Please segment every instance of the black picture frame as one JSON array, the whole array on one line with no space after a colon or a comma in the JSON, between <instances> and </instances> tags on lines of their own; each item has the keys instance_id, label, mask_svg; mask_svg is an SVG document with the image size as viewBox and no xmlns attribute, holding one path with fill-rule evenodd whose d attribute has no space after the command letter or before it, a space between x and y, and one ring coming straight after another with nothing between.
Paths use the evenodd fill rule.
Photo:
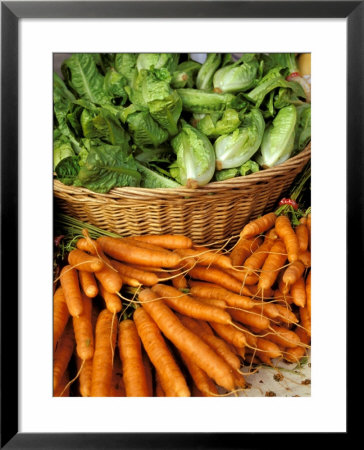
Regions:
<instances>
[{"instance_id":1,"label":"black picture frame","mask_svg":"<svg viewBox=\"0 0 364 450\"><path fill-rule=\"evenodd\" d=\"M189 448L200 449L261 448L264 441L272 443L272 437L267 433L167 433L106 433L18 433L18 325L14 319L18 317L18 237L18 135L18 23L21 18L230 18L345 18L347 23L347 180L347 296L355 296L356 281L363 272L363 262L355 263L353 248L363 253L362 237L363 221L363 192L364 118L364 1L191 1L186 8L186 1L76 1L68 2L26 1L1 1L1 279L1 448L18 449L133 449L146 448L157 449L172 448L176 449ZM346 433L337 433L335 440L337 444L349 435L349 426ZM295 447L300 443L295 435L292 441ZM315 435L315 443L319 442L319 434Z\"/></svg>"}]
</instances>

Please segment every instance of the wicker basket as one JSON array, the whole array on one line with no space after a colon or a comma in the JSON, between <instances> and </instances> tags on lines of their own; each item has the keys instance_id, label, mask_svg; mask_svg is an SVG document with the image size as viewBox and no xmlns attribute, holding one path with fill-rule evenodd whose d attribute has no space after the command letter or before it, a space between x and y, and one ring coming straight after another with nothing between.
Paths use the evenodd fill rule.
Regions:
<instances>
[{"instance_id":1,"label":"wicker basket","mask_svg":"<svg viewBox=\"0 0 364 450\"><path fill-rule=\"evenodd\" d=\"M98 194L84 188L67 186L56 180L54 182L54 193L56 206L63 212L73 217L103 229L115 232L123 236L142 234L164 234L168 233L183 234L190 237L198 244L206 244L226 239L239 234L244 224L260 215L273 209L281 196L287 192L295 177L301 172L311 156L311 145L309 144L302 152L278 166L243 177L237 177L224 181L214 182L197 189L153 189L126 187L113 189L107 194Z\"/></svg>"}]
</instances>

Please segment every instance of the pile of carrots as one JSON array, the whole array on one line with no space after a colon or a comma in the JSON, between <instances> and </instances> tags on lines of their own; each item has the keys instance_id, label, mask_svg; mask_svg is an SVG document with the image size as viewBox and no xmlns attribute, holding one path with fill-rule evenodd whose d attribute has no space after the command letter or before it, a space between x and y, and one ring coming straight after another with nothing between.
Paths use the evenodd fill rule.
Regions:
<instances>
[{"instance_id":1,"label":"pile of carrots","mask_svg":"<svg viewBox=\"0 0 364 450\"><path fill-rule=\"evenodd\" d=\"M297 225L293 225L287 215L277 215L272 212L252 221L244 226L235 245L226 250L228 243L219 249L195 245L190 238L180 235L148 235L119 238L104 236L92 240L86 229L68 256L68 261L55 281L53 338L54 360L54 396L131 397L164 396L217 396L237 394L249 387L249 376L262 364L273 366L279 360L297 363L306 355L311 343L311 214L304 215Z\"/></svg>"}]
</instances>

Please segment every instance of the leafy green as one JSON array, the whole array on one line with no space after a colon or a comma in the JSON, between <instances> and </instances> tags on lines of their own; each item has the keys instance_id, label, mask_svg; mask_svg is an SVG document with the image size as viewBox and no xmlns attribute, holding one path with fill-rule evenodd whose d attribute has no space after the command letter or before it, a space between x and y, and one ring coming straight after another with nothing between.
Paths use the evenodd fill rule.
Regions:
<instances>
[{"instance_id":1,"label":"leafy green","mask_svg":"<svg viewBox=\"0 0 364 450\"><path fill-rule=\"evenodd\" d=\"M252 160L248 160L239 168L239 172L241 176L245 176L251 173L254 173L260 171L258 163Z\"/></svg>"},{"instance_id":2,"label":"leafy green","mask_svg":"<svg viewBox=\"0 0 364 450\"><path fill-rule=\"evenodd\" d=\"M278 113L270 125L265 130L259 155L256 160L262 167L267 168L277 165L285 161L290 157L294 147L295 131L297 116L296 108L292 105L279 109Z\"/></svg>"},{"instance_id":3,"label":"leafy green","mask_svg":"<svg viewBox=\"0 0 364 450\"><path fill-rule=\"evenodd\" d=\"M150 145L157 147L168 139L168 132L159 126L157 122L153 119L149 112L145 111L136 112L128 116L127 121L129 129L135 144L140 147Z\"/></svg>"},{"instance_id":4,"label":"leafy green","mask_svg":"<svg viewBox=\"0 0 364 450\"><path fill-rule=\"evenodd\" d=\"M196 81L196 85L197 89L206 90L210 90L213 86L213 80L214 74L220 65L222 59L220 54L213 53L209 53L206 58L206 59L200 68L197 74Z\"/></svg>"},{"instance_id":5,"label":"leafy green","mask_svg":"<svg viewBox=\"0 0 364 450\"><path fill-rule=\"evenodd\" d=\"M195 89L185 88L176 90L182 101L183 110L189 112L201 114L201 113L222 112L227 108L231 108L239 110L246 103L239 97L228 93L224 94Z\"/></svg>"},{"instance_id":6,"label":"leafy green","mask_svg":"<svg viewBox=\"0 0 364 450\"><path fill-rule=\"evenodd\" d=\"M127 79L129 85L132 83L137 73L136 63L137 59L137 54L131 53L119 53L115 55L115 69L122 75Z\"/></svg>"},{"instance_id":7,"label":"leafy green","mask_svg":"<svg viewBox=\"0 0 364 450\"><path fill-rule=\"evenodd\" d=\"M251 112L245 115L243 120L241 126L231 133L232 134L223 135L216 139L214 146L216 155L216 166L218 170L237 167L241 165L251 158L258 150L262 141L265 124L262 114L258 109L252 109Z\"/></svg>"},{"instance_id":8,"label":"leafy green","mask_svg":"<svg viewBox=\"0 0 364 450\"><path fill-rule=\"evenodd\" d=\"M105 144L92 146L86 160L84 165L79 169L78 178L74 184L85 187L95 192L102 193L108 193L113 187L132 186L139 186L141 181L141 176L137 169L136 163L133 157L129 155L119 146Z\"/></svg>"},{"instance_id":9,"label":"leafy green","mask_svg":"<svg viewBox=\"0 0 364 450\"><path fill-rule=\"evenodd\" d=\"M221 92L228 92L233 93L240 92L244 92L251 88L255 85L259 66L258 62L253 55L251 58L244 56L236 62L225 66L216 71L213 77L213 86L215 90L217 89Z\"/></svg>"},{"instance_id":10,"label":"leafy green","mask_svg":"<svg viewBox=\"0 0 364 450\"><path fill-rule=\"evenodd\" d=\"M177 156L176 163L174 167L178 169L178 179L182 185L189 187L194 187L201 186L208 183L213 177L215 169L215 155L213 147L208 138L201 132L183 121L181 131L172 139L171 144Z\"/></svg>"},{"instance_id":11,"label":"leafy green","mask_svg":"<svg viewBox=\"0 0 364 450\"><path fill-rule=\"evenodd\" d=\"M148 70L153 69L157 69L166 68L171 74L175 71L178 64L179 58L179 53L142 53L137 56L136 66L139 71L146 69Z\"/></svg>"},{"instance_id":12,"label":"leafy green","mask_svg":"<svg viewBox=\"0 0 364 450\"><path fill-rule=\"evenodd\" d=\"M296 108L297 114L297 120L295 134L294 152L298 152L302 150L306 147L309 142L311 138L311 104L304 103Z\"/></svg>"},{"instance_id":13,"label":"leafy green","mask_svg":"<svg viewBox=\"0 0 364 450\"><path fill-rule=\"evenodd\" d=\"M241 121L239 117L239 113L234 109L228 108L222 113L213 113L205 115L202 119L197 122L197 128L207 136L212 138L216 138L223 134L228 134L232 132L240 125Z\"/></svg>"},{"instance_id":14,"label":"leafy green","mask_svg":"<svg viewBox=\"0 0 364 450\"><path fill-rule=\"evenodd\" d=\"M215 173L215 177L216 181L224 181L228 179L236 177L239 173L239 169L237 168L229 168L231 169L227 169L217 170Z\"/></svg>"},{"instance_id":15,"label":"leafy green","mask_svg":"<svg viewBox=\"0 0 364 450\"><path fill-rule=\"evenodd\" d=\"M156 171L149 168L145 165L136 161L137 168L142 175L141 187L150 188L152 189L157 188L176 188L180 187L180 184L168 177L164 176Z\"/></svg>"}]
</instances>

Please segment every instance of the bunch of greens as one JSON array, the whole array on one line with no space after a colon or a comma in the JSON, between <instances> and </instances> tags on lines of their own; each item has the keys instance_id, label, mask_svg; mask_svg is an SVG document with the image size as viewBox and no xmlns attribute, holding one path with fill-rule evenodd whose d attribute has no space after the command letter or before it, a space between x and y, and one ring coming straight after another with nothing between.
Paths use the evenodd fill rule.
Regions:
<instances>
[{"instance_id":1,"label":"bunch of greens","mask_svg":"<svg viewBox=\"0 0 364 450\"><path fill-rule=\"evenodd\" d=\"M99 193L106 193L114 187L135 186L154 188L198 187L210 182L248 174L281 163L304 148L310 140L310 128L311 110L306 91L299 80L296 59L295 54L245 54L236 61L231 54L208 54L203 64L194 61L189 54L125 54L74 54L61 65L62 77L54 73L54 129L53 148L54 174L64 184L84 187Z\"/></svg>"}]
</instances>

